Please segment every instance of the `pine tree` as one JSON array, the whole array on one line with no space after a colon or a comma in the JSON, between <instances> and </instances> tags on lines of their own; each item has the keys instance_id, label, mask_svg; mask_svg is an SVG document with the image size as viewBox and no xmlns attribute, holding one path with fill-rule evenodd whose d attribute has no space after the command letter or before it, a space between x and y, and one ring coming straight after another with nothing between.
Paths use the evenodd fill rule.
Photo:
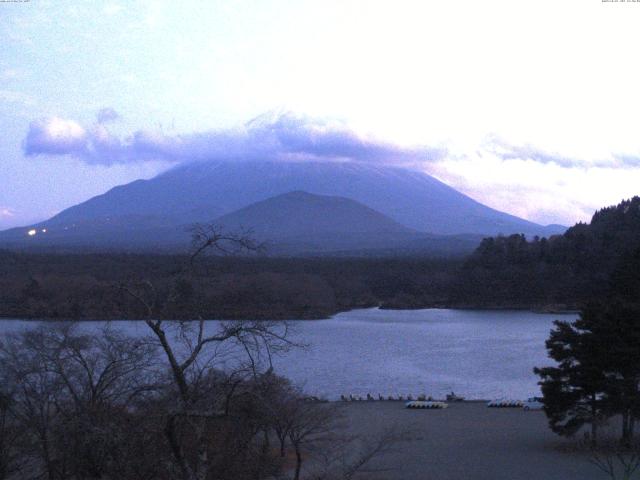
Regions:
<instances>
[{"instance_id":1,"label":"pine tree","mask_svg":"<svg viewBox=\"0 0 640 480\"><path fill-rule=\"evenodd\" d=\"M605 301L591 304L582 310L579 319L572 323L557 321L546 344L550 357L558 363L557 367L535 368L534 372L540 376L545 408L552 430L562 435L571 435L588 423L592 425L592 438L594 442L598 421L618 414L622 420L621 442L628 444L633 440L635 420L640 417L640 250L624 256L612 275L610 288Z\"/></svg>"},{"instance_id":2,"label":"pine tree","mask_svg":"<svg viewBox=\"0 0 640 480\"><path fill-rule=\"evenodd\" d=\"M607 382L604 373L599 365L602 355L589 328L588 320L591 310L585 308L580 319L572 323L558 321L554 322L555 327L546 343L550 357L559 364L555 367L534 368L534 372L541 377L540 385L543 395L544 408L548 418L550 427L554 432L564 436L572 436L586 424L591 425L591 439L594 443L597 438L597 426L607 413L607 401L605 397Z\"/></svg>"},{"instance_id":3,"label":"pine tree","mask_svg":"<svg viewBox=\"0 0 640 480\"><path fill-rule=\"evenodd\" d=\"M640 417L640 311L635 304L614 300L604 308L592 322L591 329L593 337L597 339L601 353L600 367L606 379L605 392L610 413L620 414L622 421L622 443L629 444L633 438L635 418Z\"/></svg>"}]
</instances>

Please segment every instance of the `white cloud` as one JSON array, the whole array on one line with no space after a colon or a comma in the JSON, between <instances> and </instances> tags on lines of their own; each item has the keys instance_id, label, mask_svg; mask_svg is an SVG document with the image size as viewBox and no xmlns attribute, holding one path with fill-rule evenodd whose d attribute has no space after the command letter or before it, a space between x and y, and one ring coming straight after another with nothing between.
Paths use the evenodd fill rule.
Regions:
<instances>
[{"instance_id":1,"label":"white cloud","mask_svg":"<svg viewBox=\"0 0 640 480\"><path fill-rule=\"evenodd\" d=\"M441 148L417 147L403 147L368 136L358 134L341 122L315 119L289 113L263 115L238 128L206 131L180 135L167 135L161 131L139 130L123 140L111 134L105 125L104 115L99 115L99 122L87 130L74 121L53 117L32 122L24 143L24 150L27 155L72 155L86 163L107 164L161 160L173 162L185 162L215 160L276 160L295 161L310 160L375 162L411 166L442 157L446 152Z\"/></svg>"},{"instance_id":2,"label":"white cloud","mask_svg":"<svg viewBox=\"0 0 640 480\"><path fill-rule=\"evenodd\" d=\"M32 155L44 153L55 154L68 154L73 153L84 146L87 136L87 132L83 127L73 120L69 120L54 116L37 120L31 123L25 142L25 154Z\"/></svg>"},{"instance_id":3,"label":"white cloud","mask_svg":"<svg viewBox=\"0 0 640 480\"><path fill-rule=\"evenodd\" d=\"M555 162L541 162L526 158L503 158L490 151L480 149L464 157L450 158L426 166L426 171L488 206L540 223L556 223L571 225L578 221L588 221L595 210L638 194L640 182L640 168L622 168L614 166L563 165Z\"/></svg>"}]
</instances>

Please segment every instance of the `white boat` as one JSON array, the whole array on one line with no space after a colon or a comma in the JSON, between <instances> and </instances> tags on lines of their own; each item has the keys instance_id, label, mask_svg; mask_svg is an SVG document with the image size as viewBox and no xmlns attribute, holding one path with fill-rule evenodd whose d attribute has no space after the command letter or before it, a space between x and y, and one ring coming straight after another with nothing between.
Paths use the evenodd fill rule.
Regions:
<instances>
[{"instance_id":1,"label":"white boat","mask_svg":"<svg viewBox=\"0 0 640 480\"><path fill-rule=\"evenodd\" d=\"M531 397L527 399L527 401L523 403L523 408L525 411L536 410L541 410L544 408L544 404L542 402L542 398L538 397Z\"/></svg>"}]
</instances>

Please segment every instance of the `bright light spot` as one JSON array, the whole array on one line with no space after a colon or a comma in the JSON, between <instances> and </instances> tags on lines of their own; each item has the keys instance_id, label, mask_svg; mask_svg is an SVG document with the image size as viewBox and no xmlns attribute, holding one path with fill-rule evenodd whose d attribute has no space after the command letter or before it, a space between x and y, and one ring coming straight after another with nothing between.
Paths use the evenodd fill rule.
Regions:
<instances>
[{"instance_id":1,"label":"bright light spot","mask_svg":"<svg viewBox=\"0 0 640 480\"><path fill-rule=\"evenodd\" d=\"M47 231L47 229L45 228L41 230L42 233L46 233Z\"/></svg>"},{"instance_id":2,"label":"bright light spot","mask_svg":"<svg viewBox=\"0 0 640 480\"><path fill-rule=\"evenodd\" d=\"M35 236L37 232L36 229L32 229L28 231L28 235L31 236Z\"/></svg>"}]
</instances>

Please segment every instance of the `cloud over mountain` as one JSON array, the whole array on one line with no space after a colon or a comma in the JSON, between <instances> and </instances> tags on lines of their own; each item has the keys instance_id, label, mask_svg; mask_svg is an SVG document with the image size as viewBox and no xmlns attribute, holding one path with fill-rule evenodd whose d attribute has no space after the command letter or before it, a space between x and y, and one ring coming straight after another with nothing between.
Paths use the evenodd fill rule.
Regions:
<instances>
[{"instance_id":1,"label":"cloud over mountain","mask_svg":"<svg viewBox=\"0 0 640 480\"><path fill-rule=\"evenodd\" d=\"M71 154L82 151L85 148L87 140L87 133L85 129L75 121L63 119L59 117L48 117L31 122L24 144L24 150L26 155L35 155L39 154L60 155Z\"/></svg>"},{"instance_id":2,"label":"cloud over mountain","mask_svg":"<svg viewBox=\"0 0 640 480\"><path fill-rule=\"evenodd\" d=\"M105 124L120 117L113 109L102 109L98 115L98 121L93 126L86 128L74 121L55 117L44 118L31 123L24 144L24 151L27 156L42 155L71 155L88 163L101 164L124 163L149 160L164 160L178 163L207 160L269 160L299 161L310 160L349 161L411 165L441 159L447 154L443 148L418 147L412 148L399 146L373 138L359 135L341 123L319 120L291 114L273 115L269 114L258 117L239 128L207 131L189 134L171 135L156 131L138 130L124 140L112 134Z\"/></svg>"},{"instance_id":3,"label":"cloud over mountain","mask_svg":"<svg viewBox=\"0 0 640 480\"><path fill-rule=\"evenodd\" d=\"M493 155L505 161L515 160L520 161L532 161L541 164L554 164L562 168L569 169L578 168L582 169L589 168L637 168L640 164L640 156L634 153L616 153L612 152L593 158L582 158L576 155L569 155L541 148L530 143L516 144L508 142L496 135L488 135L482 147L484 151Z\"/></svg>"},{"instance_id":4,"label":"cloud over mountain","mask_svg":"<svg viewBox=\"0 0 640 480\"><path fill-rule=\"evenodd\" d=\"M530 160L538 163L547 164L552 163L565 168L571 168L575 166L579 166L583 161L575 159L556 153L549 152L530 144L518 145L514 145L507 142L495 135L490 135L485 143L485 149L503 160Z\"/></svg>"}]
</instances>

